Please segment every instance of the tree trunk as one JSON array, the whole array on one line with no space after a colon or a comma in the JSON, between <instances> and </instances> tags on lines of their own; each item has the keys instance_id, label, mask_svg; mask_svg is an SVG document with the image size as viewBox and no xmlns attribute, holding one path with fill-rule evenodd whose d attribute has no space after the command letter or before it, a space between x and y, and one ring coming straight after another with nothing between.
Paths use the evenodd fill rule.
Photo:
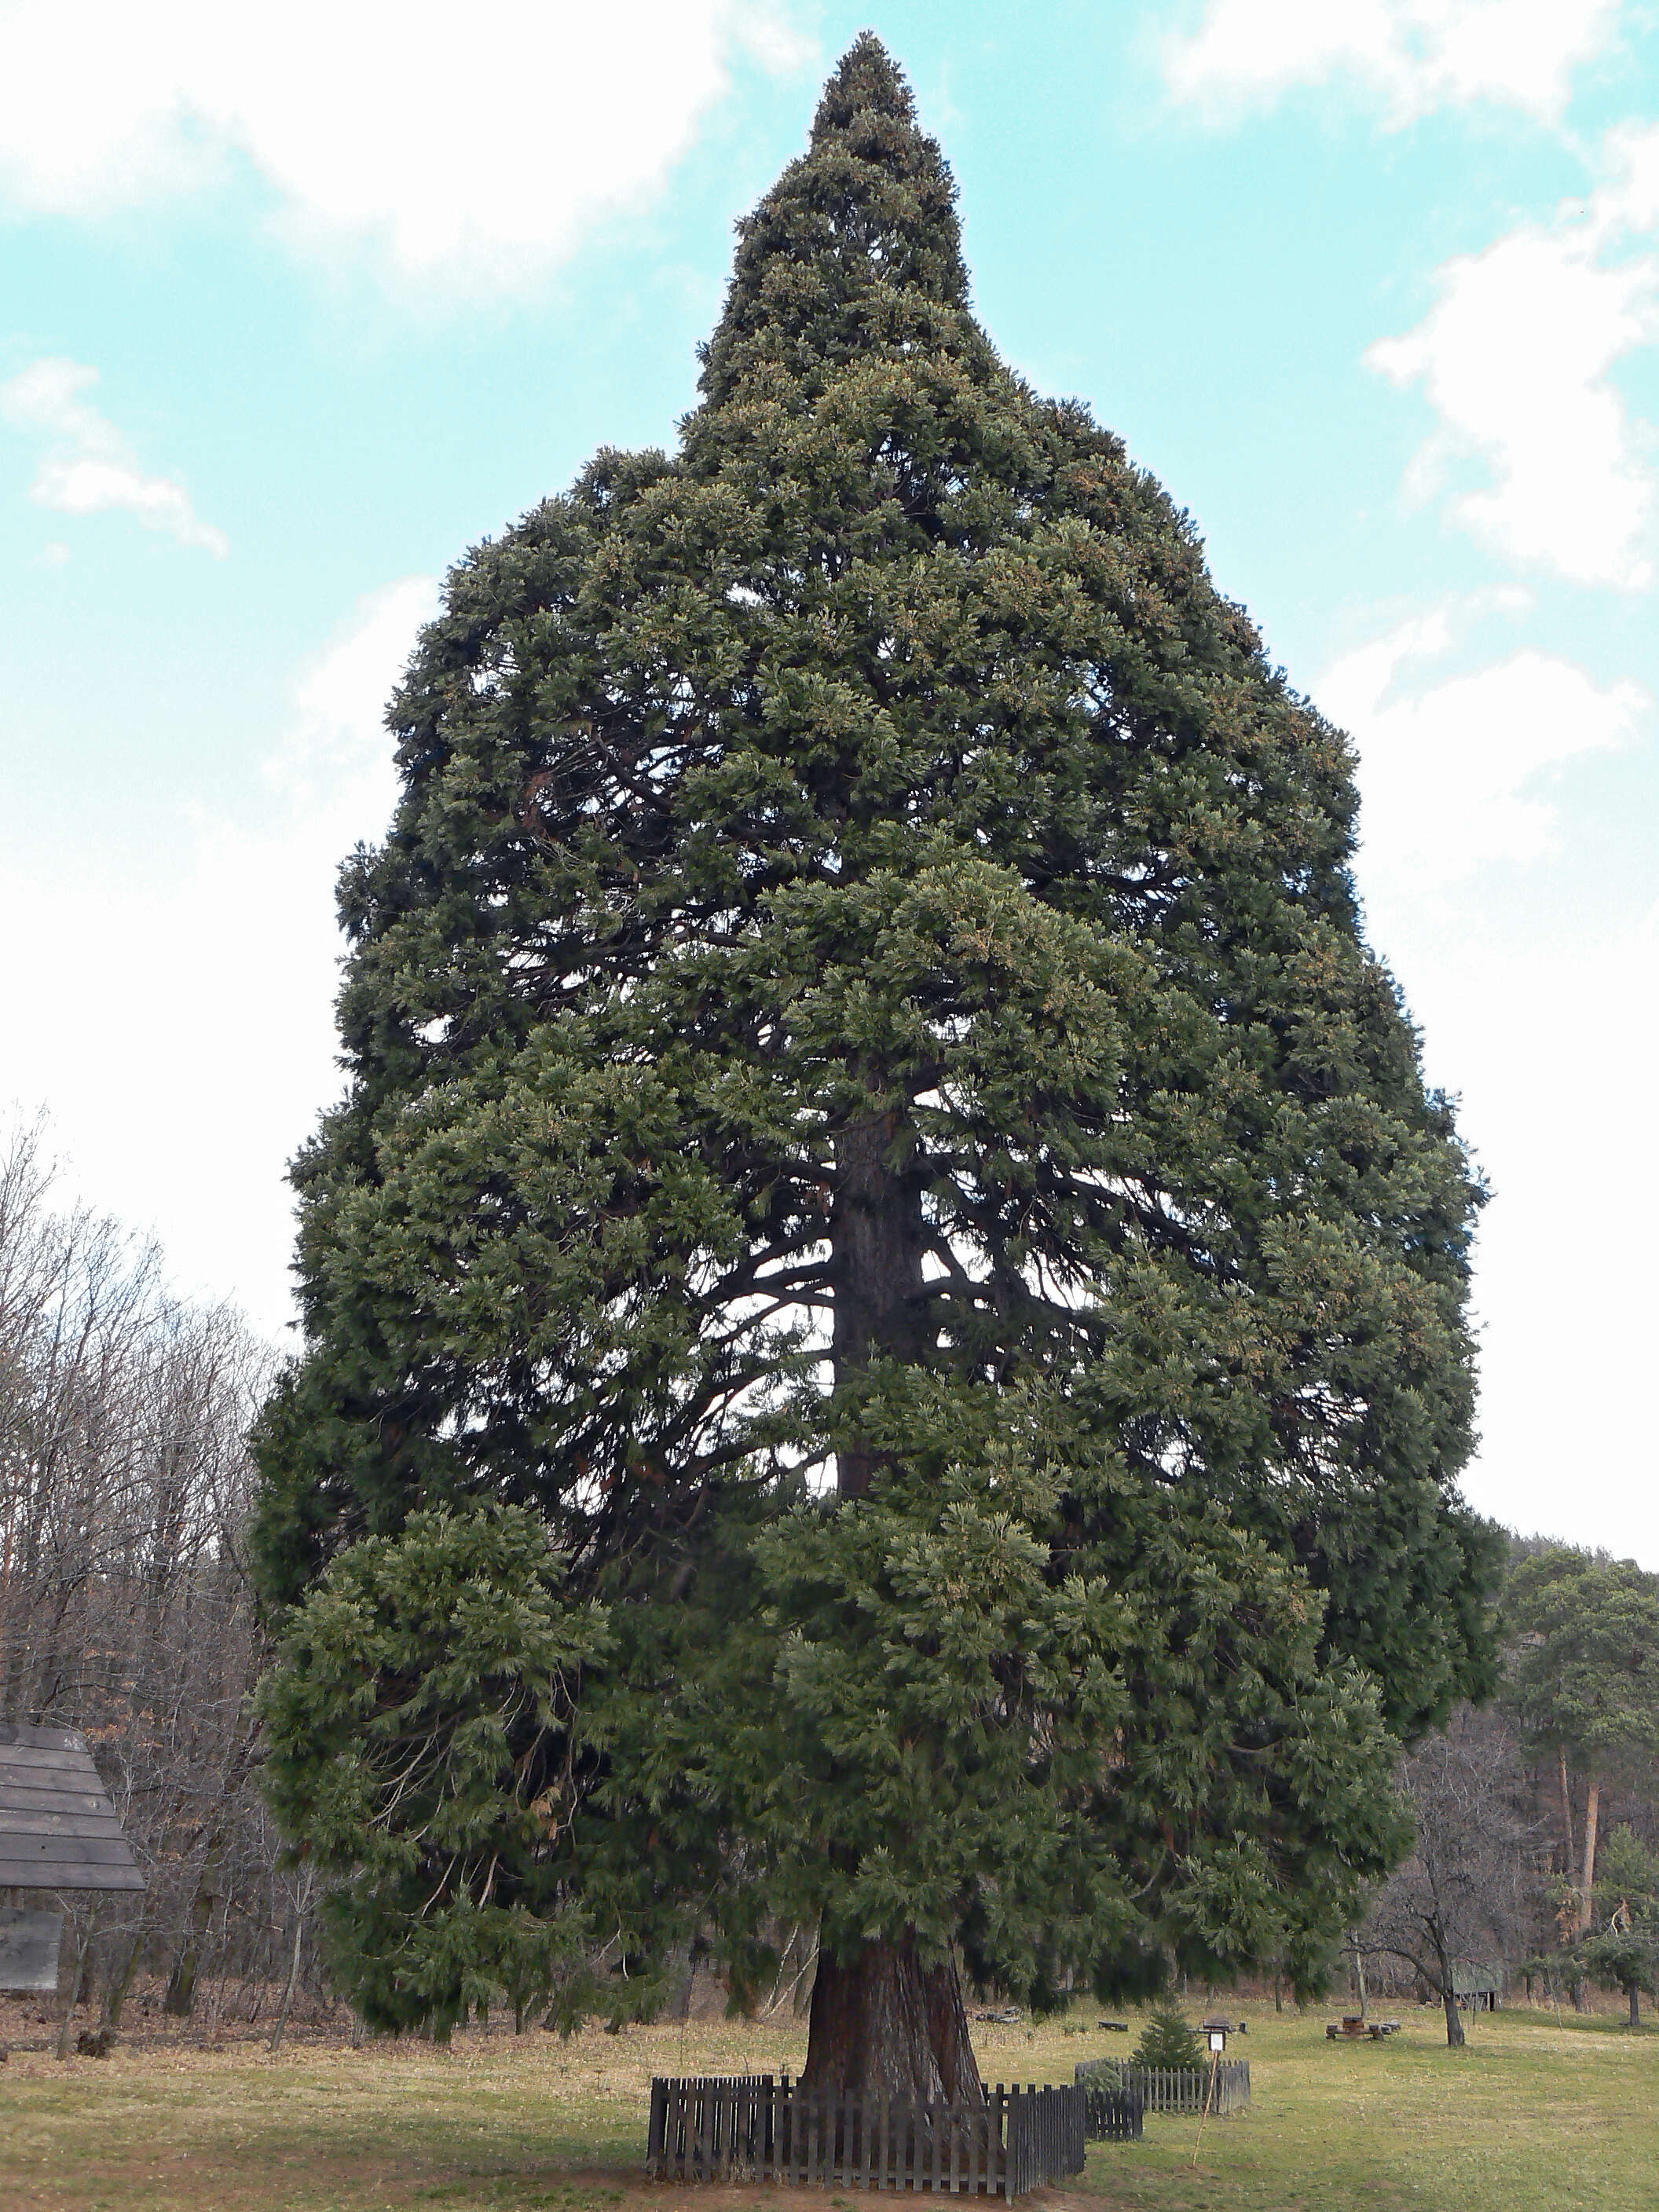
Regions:
<instances>
[{"instance_id":1,"label":"tree trunk","mask_svg":"<svg viewBox=\"0 0 1659 2212\"><path fill-rule=\"evenodd\" d=\"M187 1925L172 1968L162 2003L166 2015L187 2019L192 2015L202 1946L210 1923L215 1899L209 1886L209 1875L204 1870L192 1898Z\"/></svg>"},{"instance_id":2,"label":"tree trunk","mask_svg":"<svg viewBox=\"0 0 1659 2212\"><path fill-rule=\"evenodd\" d=\"M911 1362L921 1355L926 1293L923 1260L925 1228L920 1187L895 1173L887 1158L895 1138L894 1116L886 1114L849 1127L836 1138L836 1188L831 1231L834 1307L833 1356L836 1384L853 1382L875 1358L885 1356ZM842 1497L859 1497L866 1492L879 1455L856 1445L839 1455L837 1487Z\"/></svg>"},{"instance_id":3,"label":"tree trunk","mask_svg":"<svg viewBox=\"0 0 1659 2212\"><path fill-rule=\"evenodd\" d=\"M1559 1766L1565 1840L1564 1871L1570 1881L1577 1856L1567 1756L1564 1744L1559 1747Z\"/></svg>"},{"instance_id":4,"label":"tree trunk","mask_svg":"<svg viewBox=\"0 0 1659 2212\"><path fill-rule=\"evenodd\" d=\"M1638 1994L1638 1985L1633 1981L1627 1987L1629 2014L1628 2025L1633 2030L1639 2029L1640 2024Z\"/></svg>"},{"instance_id":5,"label":"tree trunk","mask_svg":"<svg viewBox=\"0 0 1659 2212\"><path fill-rule=\"evenodd\" d=\"M866 1942L851 1960L834 1959L821 1941L811 2005L808 2051L801 2087L815 2095L887 2094L895 2100L925 2103L975 2098L981 2094L954 1960L925 1967L912 1929L894 1939ZM855 1383L878 1358L917 1362L926 1352L925 1226L921 1186L891 1162L896 1125L890 1112L851 1124L837 1134L830 1240L834 1315L832 1348L836 1386ZM837 1490L845 1499L866 1495L884 1455L855 1442L838 1454Z\"/></svg>"},{"instance_id":6,"label":"tree trunk","mask_svg":"<svg viewBox=\"0 0 1659 2212\"><path fill-rule=\"evenodd\" d=\"M922 1963L915 1936L908 1932L898 1942L868 1942L852 1961L839 1961L820 1950L811 2006L808 2051L799 2086L811 2096L888 2096L895 2100L919 2103L973 2101L982 2094L955 1961L928 1967Z\"/></svg>"},{"instance_id":7,"label":"tree trunk","mask_svg":"<svg viewBox=\"0 0 1659 2212\"><path fill-rule=\"evenodd\" d=\"M113 2029L119 2029L125 2003L138 1967L146 1940L146 1933L141 1925L126 1953L124 1962L118 1969L112 1964L103 2005L103 2024Z\"/></svg>"},{"instance_id":8,"label":"tree trunk","mask_svg":"<svg viewBox=\"0 0 1659 2212\"><path fill-rule=\"evenodd\" d=\"M269 2048L273 2054L279 2050L290 2011L299 1972L302 1936L305 1922L305 1903L302 1898L296 1905L292 1946L287 1980L278 2014L270 2039Z\"/></svg>"},{"instance_id":9,"label":"tree trunk","mask_svg":"<svg viewBox=\"0 0 1659 2212\"><path fill-rule=\"evenodd\" d=\"M1449 1947L1449 1941L1442 1928L1437 1925L1425 1929L1425 1949L1435 1965L1433 1980L1441 1996L1445 2018L1449 2048L1463 2047L1466 2039L1456 2002L1455 1963ZM1416 1962L1425 1981L1431 1979L1422 1956Z\"/></svg>"},{"instance_id":10,"label":"tree trunk","mask_svg":"<svg viewBox=\"0 0 1659 2212\"><path fill-rule=\"evenodd\" d=\"M74 2048L76 2012L80 2002L84 1971L91 1953L92 1930L78 1916L70 1915L67 1923L73 1948L67 1978L60 1976L66 1990L66 1998L55 2049L56 2058L66 2061Z\"/></svg>"},{"instance_id":11,"label":"tree trunk","mask_svg":"<svg viewBox=\"0 0 1659 2212\"><path fill-rule=\"evenodd\" d=\"M1357 1930L1350 1929L1349 1936L1359 2017L1362 2022L1368 2021L1368 1996L1364 1955L1359 1948Z\"/></svg>"},{"instance_id":12,"label":"tree trunk","mask_svg":"<svg viewBox=\"0 0 1659 2212\"><path fill-rule=\"evenodd\" d=\"M1588 1782L1578 1930L1582 1935L1592 1922L1595 1867L1597 1838L1600 1788L1599 1779L1592 1776Z\"/></svg>"}]
</instances>

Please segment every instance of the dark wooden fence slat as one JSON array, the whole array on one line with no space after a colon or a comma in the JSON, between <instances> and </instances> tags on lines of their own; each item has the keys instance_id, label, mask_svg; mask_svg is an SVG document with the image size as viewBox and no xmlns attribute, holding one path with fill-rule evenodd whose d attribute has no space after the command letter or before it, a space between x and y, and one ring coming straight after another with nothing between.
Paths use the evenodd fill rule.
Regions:
<instances>
[{"instance_id":1,"label":"dark wooden fence slat","mask_svg":"<svg viewBox=\"0 0 1659 2212\"><path fill-rule=\"evenodd\" d=\"M1060 2087L998 2084L978 2098L919 2105L883 2095L872 2100L805 2095L787 2076L655 2078L652 2082L646 2171L658 2179L716 2182L782 2180L817 2185L1013 2197L1080 2171L1088 2135L1139 2133L1139 2100L1098 2083Z\"/></svg>"}]
</instances>

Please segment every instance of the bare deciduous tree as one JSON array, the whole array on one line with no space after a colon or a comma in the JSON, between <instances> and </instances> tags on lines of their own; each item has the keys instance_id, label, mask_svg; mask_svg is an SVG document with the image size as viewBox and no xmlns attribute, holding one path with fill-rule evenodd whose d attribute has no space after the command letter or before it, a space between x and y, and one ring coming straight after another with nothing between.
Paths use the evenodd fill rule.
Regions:
<instances>
[{"instance_id":1,"label":"bare deciduous tree","mask_svg":"<svg viewBox=\"0 0 1659 2212\"><path fill-rule=\"evenodd\" d=\"M246 1700L261 1662L260 1638L240 1547L250 1504L251 1468L242 1439L264 1382L269 1357L229 1308L191 1305L168 1292L156 1249L83 1207L57 1206L42 1122L17 1126L0 1146L0 1717L83 1729L148 1879L143 1899L71 1900L73 1946L83 1984L100 1984L106 2020L113 2026L147 1954L168 1969L173 2008L190 2011L207 1951L220 1971L258 1951L270 1972L293 1926L292 1879L277 1869L276 1844L254 1783L254 1733Z\"/></svg>"},{"instance_id":2,"label":"bare deciduous tree","mask_svg":"<svg viewBox=\"0 0 1659 2212\"><path fill-rule=\"evenodd\" d=\"M1406 1961L1443 2005L1449 2045L1461 2045L1466 2040L1457 2004L1456 1966L1508 1956L1528 1918L1536 1883L1533 1826L1518 1808L1514 1796L1519 1762L1502 1726L1465 1712L1445 1733L1428 1738L1402 1765L1398 1787L1416 1826L1413 1853L1380 1892L1369 1922L1356 1940L1361 1954L1388 1955Z\"/></svg>"}]
</instances>

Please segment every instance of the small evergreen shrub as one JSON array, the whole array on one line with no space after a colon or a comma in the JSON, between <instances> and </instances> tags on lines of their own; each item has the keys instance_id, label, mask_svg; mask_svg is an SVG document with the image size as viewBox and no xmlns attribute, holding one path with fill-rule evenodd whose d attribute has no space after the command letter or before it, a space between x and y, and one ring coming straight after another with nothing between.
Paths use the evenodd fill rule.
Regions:
<instances>
[{"instance_id":1,"label":"small evergreen shrub","mask_svg":"<svg viewBox=\"0 0 1659 2212\"><path fill-rule=\"evenodd\" d=\"M1164 2007L1152 2012L1134 2051L1133 2063L1138 2067L1170 2069L1200 2068L1207 2064L1207 2051L1197 2033L1176 2009Z\"/></svg>"}]
</instances>

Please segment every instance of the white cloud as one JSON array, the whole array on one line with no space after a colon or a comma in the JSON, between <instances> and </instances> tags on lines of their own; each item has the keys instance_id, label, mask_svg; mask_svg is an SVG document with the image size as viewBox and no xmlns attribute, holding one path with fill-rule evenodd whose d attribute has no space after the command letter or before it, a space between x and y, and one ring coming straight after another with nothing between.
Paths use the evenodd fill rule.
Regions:
<instances>
[{"instance_id":1,"label":"white cloud","mask_svg":"<svg viewBox=\"0 0 1659 2212\"><path fill-rule=\"evenodd\" d=\"M1624 125L1611 131L1603 144L1602 162L1609 179L1592 197L1588 211L1590 229L1599 237L1610 238L1626 231L1639 234L1659 230L1659 124L1646 126Z\"/></svg>"},{"instance_id":2,"label":"white cloud","mask_svg":"<svg viewBox=\"0 0 1659 2212\"><path fill-rule=\"evenodd\" d=\"M29 850L9 851L0 871L0 939L31 948L9 980L4 1095L49 1103L79 1178L100 1206L160 1231L180 1281L242 1302L265 1328L282 1327L293 1228L283 1167L340 1087L331 1014L340 948L332 890L338 864L357 842L384 836L397 785L383 710L422 622L436 609L435 580L417 575L362 600L348 626L295 684L290 717L266 765L271 800L256 825L203 814L180 827L177 849L161 867L153 854L78 855L74 871ZM96 1018L88 1020L85 978L96 975Z\"/></svg>"},{"instance_id":3,"label":"white cloud","mask_svg":"<svg viewBox=\"0 0 1659 2212\"><path fill-rule=\"evenodd\" d=\"M1656 1317L1651 1255L1659 1236L1659 1181L1645 1170L1652 1151L1652 1103L1659 1079L1659 910L1633 913L1608 928L1586 928L1571 913L1546 907L1530 926L1512 904L1489 912L1475 883L1436 911L1403 895L1370 902L1372 927L1424 1030L1429 1079L1461 1094L1460 1122L1493 1188L1477 1237L1474 1304L1481 1331L1480 1451L1464 1483L1473 1504L1511 1526L1601 1544L1659 1570L1659 1467L1649 1387Z\"/></svg>"},{"instance_id":4,"label":"white cloud","mask_svg":"<svg viewBox=\"0 0 1659 2212\"><path fill-rule=\"evenodd\" d=\"M1411 672L1445 658L1470 607L1446 606L1399 626L1342 657L1325 672L1314 690L1322 711L1350 733L1358 752L1363 871L1371 882L1439 891L1492 862L1536 860L1557 842L1558 811L1551 775L1585 754L1617 749L1632 741L1651 701L1640 685L1629 680L1602 687L1574 663L1528 647L1479 670L1411 686Z\"/></svg>"},{"instance_id":5,"label":"white cloud","mask_svg":"<svg viewBox=\"0 0 1659 2212\"><path fill-rule=\"evenodd\" d=\"M781 0L477 0L463 12L430 0L293 0L284 9L228 9L219 0L155 0L140 9L113 0L0 0L0 189L23 208L93 216L220 183L246 162L277 195L288 228L301 239L368 241L397 276L479 295L532 283L570 252L598 217L648 198L689 148L703 112L728 90L731 55L741 46L774 71L798 65L808 52Z\"/></svg>"},{"instance_id":6,"label":"white cloud","mask_svg":"<svg viewBox=\"0 0 1659 2212\"><path fill-rule=\"evenodd\" d=\"M1528 599L1513 590L1435 609L1343 656L1313 688L1322 708L1348 727L1358 748L1362 841L1355 868L1371 939L1399 979L1423 1036L1428 1079L1461 1097L1459 1122L1495 1193L1479 1227L1474 1291L1481 1336L1481 1449L1465 1485L1474 1504L1516 1528L1553 1531L1659 1564L1659 1484L1647 1395L1638 1384L1650 1365L1654 1313L1650 1255L1659 1231L1659 1180L1644 1173L1659 1066L1659 918L1613 879L1586 892L1607 830L1574 771L1633 743L1651 704L1635 684L1598 684L1582 667L1528 647L1472 671L1439 672L1476 616L1527 611ZM1639 763L1603 769L1639 792ZM1583 1196L1612 1187L1620 1195L1613 1208Z\"/></svg>"},{"instance_id":7,"label":"white cloud","mask_svg":"<svg viewBox=\"0 0 1659 2212\"><path fill-rule=\"evenodd\" d=\"M266 764L267 776L295 810L335 815L343 806L354 817L373 816L377 830L384 827L395 791L390 740L383 722L387 702L421 626L438 611L437 588L430 576L407 577L364 597L335 644L300 678L295 688L295 718Z\"/></svg>"},{"instance_id":8,"label":"white cloud","mask_svg":"<svg viewBox=\"0 0 1659 2212\"><path fill-rule=\"evenodd\" d=\"M1213 112L1268 103L1292 88L1347 78L1381 100L1395 126L1436 108L1485 102L1511 106L1551 122L1559 117L1568 99L1573 70L1606 48L1616 25L1620 0L1211 0L1199 27L1189 35L1173 34L1164 43L1165 80L1175 95Z\"/></svg>"},{"instance_id":9,"label":"white cloud","mask_svg":"<svg viewBox=\"0 0 1659 2212\"><path fill-rule=\"evenodd\" d=\"M1608 375L1623 356L1659 337L1659 260L1649 256L1613 261L1605 257L1627 234L1659 222L1659 131L1615 135L1607 148L1612 179L1589 203L1569 205L1549 225L1522 225L1480 254L1455 258L1437 270L1438 301L1413 331L1372 344L1366 363L1400 386L1419 382L1440 421L1408 471L1408 495L1430 497L1456 458L1476 455L1490 465L1490 483L1453 498L1453 517L1501 554L1588 584L1640 590L1653 580L1649 540L1656 505L1656 476L1642 458L1642 436Z\"/></svg>"},{"instance_id":10,"label":"white cloud","mask_svg":"<svg viewBox=\"0 0 1659 2212\"><path fill-rule=\"evenodd\" d=\"M224 532L198 519L185 488L173 478L144 473L113 423L79 397L100 380L97 369L64 358L40 359L0 387L0 416L15 428L45 434L49 443L30 489L30 498L48 509L81 518L112 510L131 512L147 527L165 532L184 545L203 548L222 558L229 550Z\"/></svg>"}]
</instances>

